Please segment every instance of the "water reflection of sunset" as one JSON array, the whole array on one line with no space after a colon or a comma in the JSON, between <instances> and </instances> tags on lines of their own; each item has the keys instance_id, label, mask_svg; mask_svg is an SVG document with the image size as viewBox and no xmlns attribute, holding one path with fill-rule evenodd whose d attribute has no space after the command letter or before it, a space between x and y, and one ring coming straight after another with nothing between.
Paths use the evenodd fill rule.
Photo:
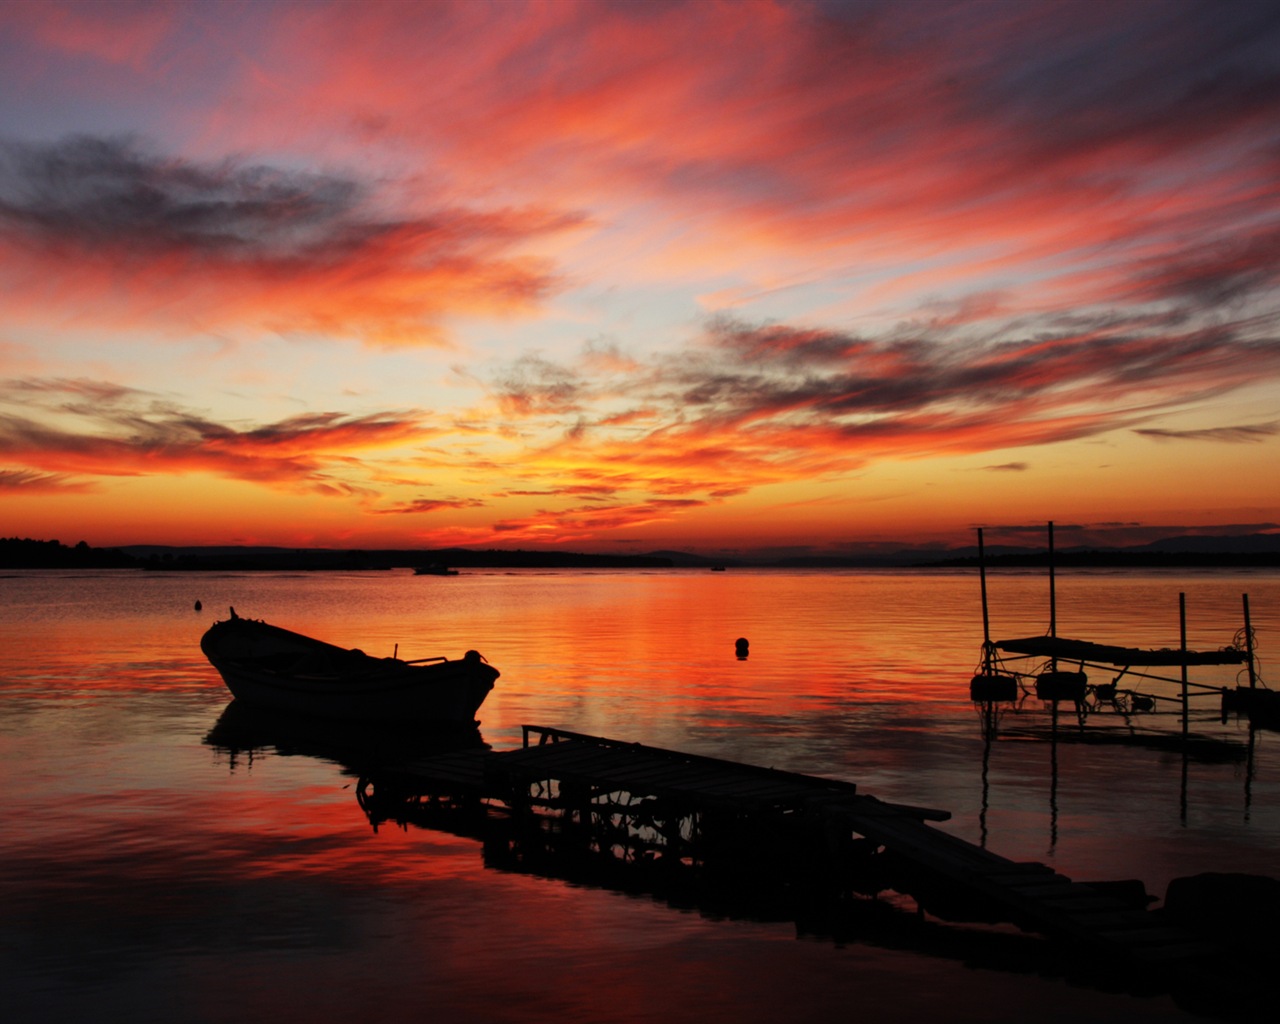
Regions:
<instances>
[{"instance_id":1,"label":"water reflection of sunset","mask_svg":"<svg viewBox=\"0 0 1280 1024\"><path fill-rule=\"evenodd\" d=\"M1280 836L1274 754L1235 723L1197 717L1194 728L1213 737L1184 771L1167 749L1134 743L1048 743L1044 710L1034 706L1005 721L1009 736L986 745L966 688L982 632L973 573L661 572L472 572L437 580L403 572L282 574L127 573L11 574L0 594L0 741L19 775L4 804L0 895L21 941L4 952L7 1005L142 1015L159 1003L200 993L205 1020L232 1020L254 1010L338 1019L368 1004L372 987L388 1020L420 1019L426 988L439 1020L500 1019L509 1005L518 1019L612 1018L619 998L643 1000L633 1019L695 1020L716 1012L751 1022L796 1009L822 1016L847 1000L919 1013L941 977L975 1020L991 1020L991 996L1055 1003L1095 1020L1170 1019L1171 1006L1061 987L1057 981L995 970L971 978L962 954L794 941L795 926L700 913L494 862L471 818L464 827L371 817L356 797L361 773L435 749L418 733L358 737L340 725L251 717L249 733L228 731L229 693L198 650L200 633L229 606L346 645L412 657L478 648L503 672L474 739L504 750L520 744L522 724L537 723L856 782L861 792L953 812L944 829L1010 857L1048 862L1078 878L1139 877L1157 894L1171 878L1210 868L1268 871ZM1177 592L1186 591L1193 643L1211 646L1238 629L1240 590L1250 591L1265 661L1280 599L1272 574L1063 574L1058 581L1059 625L1106 640L1175 644ZM1002 634L1031 636L1044 629L1047 593L1041 574L993 574L990 611ZM738 636L751 639L745 661L733 649Z\"/></svg>"}]
</instances>

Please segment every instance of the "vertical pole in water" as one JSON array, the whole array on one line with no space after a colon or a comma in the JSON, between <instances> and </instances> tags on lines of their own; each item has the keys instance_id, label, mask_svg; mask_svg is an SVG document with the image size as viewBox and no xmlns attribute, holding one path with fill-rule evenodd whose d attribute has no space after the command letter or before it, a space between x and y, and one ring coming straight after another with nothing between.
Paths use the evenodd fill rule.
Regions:
<instances>
[{"instance_id":1,"label":"vertical pole in water","mask_svg":"<svg viewBox=\"0 0 1280 1024\"><path fill-rule=\"evenodd\" d=\"M1053 521L1048 521L1048 551L1049 573L1050 609L1050 636L1056 638L1056 598L1054 552L1054 536Z\"/></svg>"},{"instance_id":2,"label":"vertical pole in water","mask_svg":"<svg viewBox=\"0 0 1280 1024\"><path fill-rule=\"evenodd\" d=\"M988 603L985 568L985 558L983 534L983 528L978 528L977 532L978 538L979 560L981 595L984 637L983 646L983 659L984 669L991 670L991 650Z\"/></svg>"},{"instance_id":3,"label":"vertical pole in water","mask_svg":"<svg viewBox=\"0 0 1280 1024\"><path fill-rule=\"evenodd\" d=\"M1188 794L1188 777L1189 745L1188 741L1189 719L1188 680L1185 591L1180 596L1180 631L1181 671L1182 729L1180 789L1180 821L1185 825L1187 818Z\"/></svg>"},{"instance_id":4,"label":"vertical pole in water","mask_svg":"<svg viewBox=\"0 0 1280 1024\"><path fill-rule=\"evenodd\" d=\"M1051 851L1056 848L1057 830L1057 802L1056 795L1058 779L1057 744L1059 703L1056 697L1051 702L1051 790L1050 797L1051 819ZM1053 522L1048 521L1048 556L1050 615L1050 638L1056 638L1056 599L1054 555ZM1056 653L1050 658L1049 665L1050 672L1057 672L1057 660Z\"/></svg>"},{"instance_id":5,"label":"vertical pole in water","mask_svg":"<svg viewBox=\"0 0 1280 1024\"><path fill-rule=\"evenodd\" d=\"M1053 521L1048 521L1048 558L1049 580L1050 614L1050 638L1056 638L1056 597L1054 543ZM1056 672L1058 667L1056 654L1050 660L1050 672ZM1054 707L1056 712L1056 701Z\"/></svg>"},{"instance_id":6,"label":"vertical pole in water","mask_svg":"<svg viewBox=\"0 0 1280 1024\"><path fill-rule=\"evenodd\" d=\"M1242 594L1246 651L1250 690L1256 689L1256 674L1253 647L1253 637L1251 624L1248 593Z\"/></svg>"},{"instance_id":7,"label":"vertical pole in water","mask_svg":"<svg viewBox=\"0 0 1280 1024\"><path fill-rule=\"evenodd\" d=\"M1251 699L1256 688L1256 673L1248 594L1242 594L1246 653ZM1255 743L1255 734L1254 719L1249 717L1249 737L1247 749L1247 760L1245 790L1246 821L1251 804ZM1223 713L1224 722L1226 717L1226 708L1224 704Z\"/></svg>"},{"instance_id":8,"label":"vertical pole in water","mask_svg":"<svg viewBox=\"0 0 1280 1024\"><path fill-rule=\"evenodd\" d=\"M1182 730L1184 739L1187 737L1189 725L1188 689L1188 668L1186 654L1187 650L1186 609L1185 591L1180 596L1180 649L1182 654L1181 663Z\"/></svg>"}]
</instances>

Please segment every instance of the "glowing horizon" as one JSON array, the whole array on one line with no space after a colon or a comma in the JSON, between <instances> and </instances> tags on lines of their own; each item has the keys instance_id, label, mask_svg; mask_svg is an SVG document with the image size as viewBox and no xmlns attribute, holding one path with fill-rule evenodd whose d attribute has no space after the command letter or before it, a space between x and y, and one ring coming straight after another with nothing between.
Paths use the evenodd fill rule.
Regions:
<instances>
[{"instance_id":1,"label":"glowing horizon","mask_svg":"<svg viewBox=\"0 0 1280 1024\"><path fill-rule=\"evenodd\" d=\"M22 4L0 6L0 533L110 546L145 543L363 547L557 547L597 551L822 552L967 539L972 525L1059 522L1089 538L1135 542L1174 532L1274 532L1280 528L1280 357L1277 240L1280 236L1280 26L1262 4L820 3Z\"/></svg>"}]
</instances>

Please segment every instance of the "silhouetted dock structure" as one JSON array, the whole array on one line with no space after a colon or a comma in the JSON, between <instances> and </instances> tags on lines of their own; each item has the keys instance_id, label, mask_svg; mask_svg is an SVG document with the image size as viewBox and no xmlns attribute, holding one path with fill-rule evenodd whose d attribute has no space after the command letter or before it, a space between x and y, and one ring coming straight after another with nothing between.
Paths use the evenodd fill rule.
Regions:
<instances>
[{"instance_id":1,"label":"silhouetted dock structure","mask_svg":"<svg viewBox=\"0 0 1280 1024\"><path fill-rule=\"evenodd\" d=\"M504 829L484 828L486 853L513 863L546 860L610 861L653 873L674 872L753 885L765 878L774 888L833 897L897 891L942 920L1009 923L1117 965L1176 965L1209 954L1209 948L1146 910L1148 898L1140 882L1086 884L1073 881L1042 864L1011 861L931 826L949 818L949 812L883 801L859 792L855 784L539 726L524 726L524 746L509 751L459 750L403 762L393 774L361 780L360 799L372 821L379 802L383 818L404 821L435 809L504 820Z\"/></svg>"},{"instance_id":2,"label":"silhouetted dock structure","mask_svg":"<svg viewBox=\"0 0 1280 1024\"><path fill-rule=\"evenodd\" d=\"M1179 594L1180 646L1154 649L1060 637L1057 631L1053 522L1048 523L1049 626L1046 635L992 641L987 594L983 531L978 529L979 566L983 625L982 653L969 687L970 698L981 711L984 735L994 736L1003 708L1020 706L1030 696L1053 708L1055 724L1059 704L1074 705L1082 728L1088 715L1098 712L1115 713L1128 721L1130 715L1156 712L1161 704L1174 707L1180 713L1183 737L1188 739L1192 697L1210 698L1217 704L1224 721L1229 712L1248 717L1251 726L1280 727L1280 694L1263 686L1259 676L1248 594L1242 594L1243 624L1229 643L1213 650L1194 650L1187 647L1186 594ZM1188 670L1194 666L1228 666L1241 665L1248 673L1248 686L1227 687L1190 680ZM1139 682L1177 685L1177 696L1119 686L1127 676ZM1107 683L1090 683L1085 668L1116 672ZM1160 668L1179 668L1181 677L1166 676L1150 670Z\"/></svg>"}]
</instances>

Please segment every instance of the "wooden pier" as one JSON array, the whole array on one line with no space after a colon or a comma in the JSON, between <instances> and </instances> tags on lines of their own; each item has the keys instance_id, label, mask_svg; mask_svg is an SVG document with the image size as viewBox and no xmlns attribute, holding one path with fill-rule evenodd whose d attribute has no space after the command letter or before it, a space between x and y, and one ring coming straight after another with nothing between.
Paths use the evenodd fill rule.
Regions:
<instances>
[{"instance_id":1,"label":"wooden pier","mask_svg":"<svg viewBox=\"0 0 1280 1024\"><path fill-rule=\"evenodd\" d=\"M712 876L726 871L741 884L753 885L767 876L773 886L844 896L874 896L889 889L911 898L920 910L946 921L1008 923L1069 947L1074 954L1126 971L1184 965L1212 954L1212 949L1147 910L1148 899L1140 882L1086 884L1072 880L1039 863L1013 862L930 825L950 818L949 812L887 802L859 792L855 784L539 726L525 726L523 747L505 751L461 750L404 762L389 778L361 779L360 800L370 817L383 796L382 820L397 819L396 804L408 798L421 806L444 805L503 822L497 834L489 827L484 841L511 862L551 857L603 860L652 872L675 871Z\"/></svg>"}]
</instances>

